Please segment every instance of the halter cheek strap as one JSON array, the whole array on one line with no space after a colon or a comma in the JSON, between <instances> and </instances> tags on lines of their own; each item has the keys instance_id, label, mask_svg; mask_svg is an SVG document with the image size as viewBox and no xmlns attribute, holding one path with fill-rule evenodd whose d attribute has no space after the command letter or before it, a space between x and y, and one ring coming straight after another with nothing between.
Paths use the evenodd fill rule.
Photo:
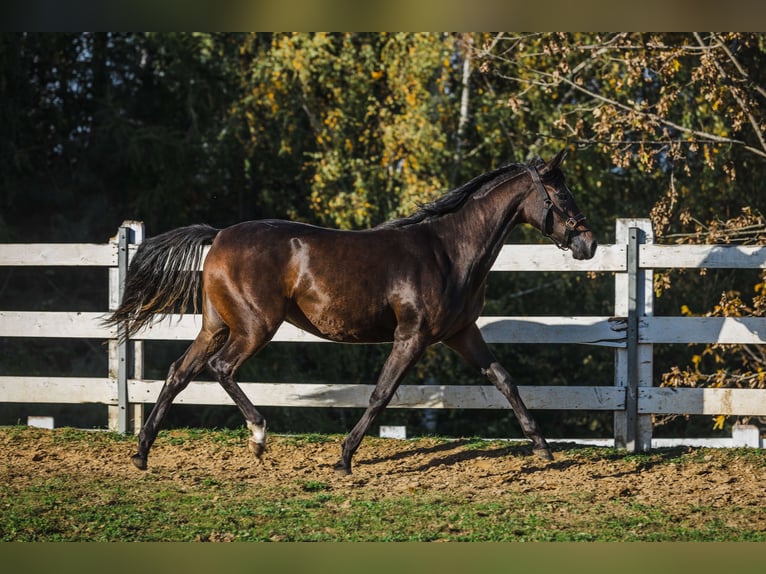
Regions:
<instances>
[{"instance_id":1,"label":"halter cheek strap","mask_svg":"<svg viewBox=\"0 0 766 574\"><path fill-rule=\"evenodd\" d=\"M569 216L552 201L548 192L541 180L539 173L535 167L528 167L529 173L533 181L543 200L544 206L541 216L540 230L543 236L551 239L557 247L563 250L568 249L575 234L575 230L578 225L586 220L585 216L580 212L573 216ZM551 232L547 231L548 226L549 216L551 211L564 220L566 229L563 243L560 243L552 237L553 230L551 225Z\"/></svg>"}]
</instances>

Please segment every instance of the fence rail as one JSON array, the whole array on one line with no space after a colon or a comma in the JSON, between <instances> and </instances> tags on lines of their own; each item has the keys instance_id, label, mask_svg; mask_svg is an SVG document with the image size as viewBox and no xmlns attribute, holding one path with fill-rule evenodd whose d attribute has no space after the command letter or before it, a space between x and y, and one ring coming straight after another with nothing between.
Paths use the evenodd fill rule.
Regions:
<instances>
[{"instance_id":1,"label":"fence rail","mask_svg":"<svg viewBox=\"0 0 766 574\"><path fill-rule=\"evenodd\" d=\"M653 316L653 268L766 268L766 247L690 245L654 245L650 223L644 219L618 219L615 244L600 246L594 259L580 262L551 245L506 245L493 267L493 272L536 271L609 271L615 273L614 316L569 316L481 317L478 323L487 341L494 344L581 344L611 347L615 353L615 374L611 384L571 387L519 386L522 397L530 409L614 411L614 445L633 451L648 450L652 445L651 414L719 414L766 417L766 390L663 388L653 387L652 357L654 344L718 343L766 343L766 318L746 317L741 318ZM97 403L110 405L109 427L125 432L140 427L143 405L155 402L162 382L143 380L143 341L193 340L199 330L199 315L172 316L141 331L128 343L118 343L116 332L99 324L105 313L117 307L127 273L128 262L143 238L143 224L127 221L107 244L0 244L0 266L87 266L108 268L109 296L104 312L0 311L0 337L109 340L109 368L104 377L44 377L0 376L0 402L31 403ZM287 382L279 383L243 382L242 388L255 404L264 406L365 407L373 386L356 384L299 384ZM389 406L396 408L437 408L508 409L507 401L492 386L432 385L401 385ZM217 384L195 380L179 396L176 402L189 404L230 405L232 401ZM278 331L273 341L331 344L286 323Z\"/></svg>"}]
</instances>

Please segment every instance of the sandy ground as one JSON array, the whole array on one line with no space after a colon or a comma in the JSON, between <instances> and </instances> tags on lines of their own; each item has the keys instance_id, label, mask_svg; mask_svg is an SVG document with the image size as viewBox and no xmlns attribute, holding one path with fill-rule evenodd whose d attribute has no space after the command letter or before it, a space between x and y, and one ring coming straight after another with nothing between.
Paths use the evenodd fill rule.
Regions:
<instances>
[{"instance_id":1,"label":"sandy ground","mask_svg":"<svg viewBox=\"0 0 766 574\"><path fill-rule=\"evenodd\" d=\"M0 429L0 447L3 453L0 480L15 480L55 473L81 473L127 480L244 481L264 487L319 481L370 498L397 496L413 491L446 491L476 500L488 500L511 493L539 493L564 498L576 495L595 502L628 496L636 502L668 509L729 505L766 507L766 453L759 451L740 456L731 450L676 448L635 457L609 449L582 449L570 446L554 446L554 461L544 461L532 455L529 446L509 443L434 439L397 440L366 437L354 459L353 475L341 477L331 467L339 458L341 436L317 443L300 437L270 436L267 452L261 461L255 460L240 437L216 438L215 433L190 434L190 430L162 432L150 454L148 471L134 469L128 457L136 450L133 440L118 441L95 434L92 440L68 440L66 430ZM766 511L762 519L766 531Z\"/></svg>"}]
</instances>

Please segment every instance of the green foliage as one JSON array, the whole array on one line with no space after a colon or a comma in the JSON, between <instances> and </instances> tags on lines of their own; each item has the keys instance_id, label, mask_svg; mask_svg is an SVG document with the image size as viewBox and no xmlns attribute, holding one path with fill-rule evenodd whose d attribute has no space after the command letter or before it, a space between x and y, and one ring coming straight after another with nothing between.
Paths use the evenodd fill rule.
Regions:
<instances>
[{"instance_id":1,"label":"green foliage","mask_svg":"<svg viewBox=\"0 0 766 574\"><path fill-rule=\"evenodd\" d=\"M220 178L212 169L210 144L219 130L224 99L230 95L229 77L222 73L217 57L233 38L221 37L217 54L210 54L210 43L219 39L197 35L99 34L4 34L0 40L5 57L3 114L10 119L11 129L2 131L4 207L27 241L45 232L45 239L92 240L93 233L106 237L123 219L138 218L147 221L151 229L178 225L187 219L201 217L200 205Z\"/></svg>"},{"instance_id":2,"label":"green foliage","mask_svg":"<svg viewBox=\"0 0 766 574\"><path fill-rule=\"evenodd\" d=\"M282 192L271 187L276 183L301 190L300 202L290 197L283 210L293 218L307 218L339 228L362 228L411 211L416 202L427 200L446 185L445 164L449 157L448 128L455 97L450 92L450 58L455 51L452 35L406 34L270 34L267 42L259 36L250 38L242 47L247 64L242 74L242 97L233 107L235 121L246 127L245 144L254 176L263 181L264 170L271 174L275 183L263 183L268 196Z\"/></svg>"}]
</instances>

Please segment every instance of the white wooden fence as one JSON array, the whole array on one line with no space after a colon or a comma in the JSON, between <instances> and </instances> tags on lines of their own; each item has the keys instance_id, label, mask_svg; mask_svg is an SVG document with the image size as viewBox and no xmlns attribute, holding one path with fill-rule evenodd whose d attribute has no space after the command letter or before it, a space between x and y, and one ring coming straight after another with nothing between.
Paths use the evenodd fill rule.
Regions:
<instances>
[{"instance_id":1,"label":"white wooden fence","mask_svg":"<svg viewBox=\"0 0 766 574\"><path fill-rule=\"evenodd\" d=\"M481 317L479 323L486 340L493 344L586 344L615 348L615 375L610 384L570 387L519 386L521 395L530 409L614 411L614 445L633 451L645 451L652 447L652 414L766 416L766 390L691 388L660 388L653 386L653 344L722 343L766 343L766 318L660 317L653 316L653 268L766 268L766 247L691 245L655 245L648 219L618 219L615 244L600 245L593 260L578 262L552 245L505 245L492 271L582 271L615 272L614 316L569 316ZM100 326L101 312L0 311L0 337L84 338L109 341L109 370L100 378L0 376L0 403L99 403L109 405L109 427L124 432L138 429L143 417L143 405L155 402L162 383L142 379L144 340L191 340L198 334L199 316L171 317L145 330L126 344L119 344L114 331ZM126 222L108 244L0 244L0 266L95 266L109 269L109 309L114 309L120 299L129 261L143 237L143 223ZM373 385L349 384L310 384L242 382L242 387L256 406L365 407ZM390 405L394 408L445 408L508 409L508 403L493 386L430 385L401 385ZM176 398L178 403L214 405L232 404L229 396L215 383L194 381ZM320 340L285 323L273 341L311 342Z\"/></svg>"}]
</instances>

